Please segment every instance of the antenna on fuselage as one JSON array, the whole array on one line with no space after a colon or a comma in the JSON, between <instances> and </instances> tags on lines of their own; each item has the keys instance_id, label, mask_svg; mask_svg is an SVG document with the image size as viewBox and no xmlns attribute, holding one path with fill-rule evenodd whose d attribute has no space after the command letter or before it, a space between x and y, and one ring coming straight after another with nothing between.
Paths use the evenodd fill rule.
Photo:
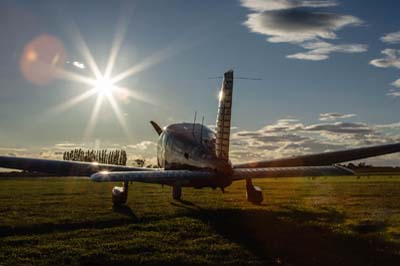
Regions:
<instances>
[{"instance_id":1,"label":"antenna on fuselage","mask_svg":"<svg viewBox=\"0 0 400 266\"><path fill-rule=\"evenodd\" d=\"M202 135L203 129L204 119L204 115L202 118L201 128L200 135L200 143L202 143Z\"/></svg>"},{"instance_id":2,"label":"antenna on fuselage","mask_svg":"<svg viewBox=\"0 0 400 266\"><path fill-rule=\"evenodd\" d=\"M197 111L195 111L194 118L193 126L192 131L193 137L195 137L195 126L197 114Z\"/></svg>"}]
</instances>

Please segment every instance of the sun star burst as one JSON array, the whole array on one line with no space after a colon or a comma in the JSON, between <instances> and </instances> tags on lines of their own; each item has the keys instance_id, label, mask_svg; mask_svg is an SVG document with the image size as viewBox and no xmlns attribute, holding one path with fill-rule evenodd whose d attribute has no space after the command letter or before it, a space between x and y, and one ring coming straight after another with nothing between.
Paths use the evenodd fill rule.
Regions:
<instances>
[{"instance_id":1,"label":"sun star burst","mask_svg":"<svg viewBox=\"0 0 400 266\"><path fill-rule=\"evenodd\" d=\"M84 92L53 108L53 113L64 111L91 97L96 96L96 100L92 109L89 121L84 132L84 139L90 138L97 122L98 116L104 101L108 102L112 109L116 118L128 140L131 139L129 130L122 111L118 102L128 103L131 99L158 106L155 102L154 98L147 97L141 92L124 87L118 86L118 83L147 69L159 63L177 52L179 45L172 45L158 51L146 58L142 61L131 66L119 73L112 75L124 37L126 30L126 19L121 19L116 31L112 44L105 69L103 73L100 69L90 50L76 26L73 30L73 36L75 36L78 49L81 53L84 61L91 73L91 77L61 68L56 70L57 77L65 80L77 82L81 84L86 88Z\"/></svg>"}]
</instances>

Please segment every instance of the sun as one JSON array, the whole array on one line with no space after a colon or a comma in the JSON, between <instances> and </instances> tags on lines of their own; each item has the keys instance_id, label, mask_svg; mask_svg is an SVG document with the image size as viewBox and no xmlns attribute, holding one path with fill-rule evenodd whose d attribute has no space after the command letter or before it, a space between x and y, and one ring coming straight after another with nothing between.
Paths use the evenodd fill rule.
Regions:
<instances>
[{"instance_id":1,"label":"sun","mask_svg":"<svg viewBox=\"0 0 400 266\"><path fill-rule=\"evenodd\" d=\"M78 29L75 29L74 34L78 49L83 57L83 61L91 73L88 75L83 75L78 72L67 70L61 67L56 69L57 78L77 82L83 85L84 92L54 107L52 110L55 114L70 109L74 106L90 97L95 96L96 98L90 117L84 132L84 139L90 139L95 128L99 114L104 102L107 102L112 109L119 124L128 140L131 141L131 134L128 127L125 114L119 105L119 102L124 103L128 103L131 99L147 103L155 106L155 100L132 88L121 87L119 83L161 62L175 52L169 46L165 49L159 51L146 58L141 62L136 63L116 75L112 75L113 71L124 37L126 30L125 20L121 20L116 32L105 69L101 71L94 58L91 52ZM78 67L80 71L85 68ZM29 55L32 59L35 55Z\"/></svg>"},{"instance_id":2,"label":"sun","mask_svg":"<svg viewBox=\"0 0 400 266\"><path fill-rule=\"evenodd\" d=\"M110 96L115 89L115 87L113 83L110 79L103 77L101 77L95 81L94 84L95 84L94 89L97 93L102 95L109 96Z\"/></svg>"}]
</instances>

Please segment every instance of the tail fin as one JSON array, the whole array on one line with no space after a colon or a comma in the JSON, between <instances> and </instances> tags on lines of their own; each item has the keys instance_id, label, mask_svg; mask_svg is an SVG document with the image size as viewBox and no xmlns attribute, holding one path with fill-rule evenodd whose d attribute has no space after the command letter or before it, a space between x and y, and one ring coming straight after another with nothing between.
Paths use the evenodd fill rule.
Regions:
<instances>
[{"instance_id":1,"label":"tail fin","mask_svg":"<svg viewBox=\"0 0 400 266\"><path fill-rule=\"evenodd\" d=\"M228 161L229 159L229 144L230 138L231 116L232 99L233 85L233 70L230 70L224 73L224 77L221 89L219 96L219 105L217 118L216 139L216 154L218 158Z\"/></svg>"}]
</instances>

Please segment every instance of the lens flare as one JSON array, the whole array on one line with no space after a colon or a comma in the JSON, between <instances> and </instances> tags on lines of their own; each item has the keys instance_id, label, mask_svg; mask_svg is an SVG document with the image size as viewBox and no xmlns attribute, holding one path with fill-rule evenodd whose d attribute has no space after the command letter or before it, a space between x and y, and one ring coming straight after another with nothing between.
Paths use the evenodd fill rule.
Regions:
<instances>
[{"instance_id":1,"label":"lens flare","mask_svg":"<svg viewBox=\"0 0 400 266\"><path fill-rule=\"evenodd\" d=\"M56 76L56 71L58 68L62 68L66 56L63 44L58 38L47 34L43 34L31 40L25 47L20 59L20 69L24 78L36 85L42 86L51 82Z\"/></svg>"}]
</instances>

